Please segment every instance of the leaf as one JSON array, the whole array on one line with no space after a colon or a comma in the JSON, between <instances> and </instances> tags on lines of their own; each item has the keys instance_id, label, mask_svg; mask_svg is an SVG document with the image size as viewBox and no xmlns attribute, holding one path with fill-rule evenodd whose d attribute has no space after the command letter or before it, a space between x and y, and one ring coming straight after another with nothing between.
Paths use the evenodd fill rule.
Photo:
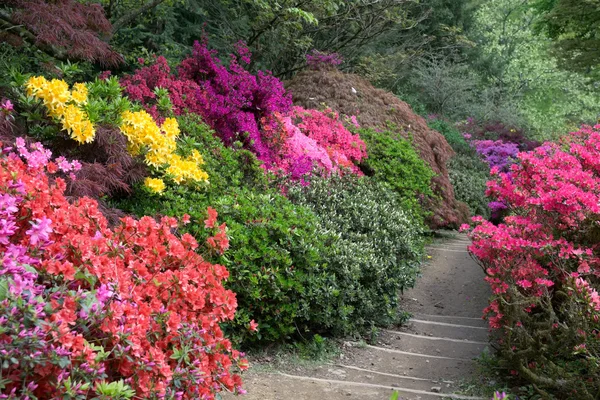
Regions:
<instances>
[{"instance_id":1,"label":"leaf","mask_svg":"<svg viewBox=\"0 0 600 400\"><path fill-rule=\"evenodd\" d=\"M0 278L0 301L5 300L8 296L8 281L6 278L2 278L1 280Z\"/></svg>"}]
</instances>

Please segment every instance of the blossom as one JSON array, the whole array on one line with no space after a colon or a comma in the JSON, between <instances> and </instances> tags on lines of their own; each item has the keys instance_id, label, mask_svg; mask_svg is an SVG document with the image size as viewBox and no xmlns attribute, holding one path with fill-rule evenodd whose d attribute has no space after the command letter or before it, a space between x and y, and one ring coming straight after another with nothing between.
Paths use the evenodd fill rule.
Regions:
<instances>
[{"instance_id":1,"label":"blossom","mask_svg":"<svg viewBox=\"0 0 600 400\"><path fill-rule=\"evenodd\" d=\"M216 222L218 214L216 210L211 207L208 207L207 210L208 218L204 221L205 223L205 227L208 228L214 228L214 226Z\"/></svg>"},{"instance_id":2,"label":"blossom","mask_svg":"<svg viewBox=\"0 0 600 400\"><path fill-rule=\"evenodd\" d=\"M14 110L14 107L12 103L9 99L4 99L0 104L0 109L5 113L9 113Z\"/></svg>"},{"instance_id":3,"label":"blossom","mask_svg":"<svg viewBox=\"0 0 600 400\"><path fill-rule=\"evenodd\" d=\"M30 222L31 228L25 232L30 238L30 242L32 245L36 245L41 242L42 243L49 241L49 234L53 232L51 225L52 221L45 216L42 216L42 218L37 218Z\"/></svg>"},{"instance_id":4,"label":"blossom","mask_svg":"<svg viewBox=\"0 0 600 400\"><path fill-rule=\"evenodd\" d=\"M165 185L163 180L158 178L153 178L147 177L144 182L145 186L151 190L152 192L157 193L159 194L163 192L165 188Z\"/></svg>"},{"instance_id":5,"label":"blossom","mask_svg":"<svg viewBox=\"0 0 600 400\"><path fill-rule=\"evenodd\" d=\"M15 398L56 398L71 390L76 396L86 396L89 387L116 382L140 398L216 399L220 390L242 391L240 376L235 372L247 368L247 362L224 336L219 325L233 319L237 303L234 294L222 286L229 273L224 266L210 264L194 250L199 246L191 235L177 237L174 232L178 221L174 218L124 218L111 229L95 201L84 197L71 202L64 196L65 184L49 179L47 168L50 164L66 166L67 160L30 157L34 153L45 154L45 149L37 144L27 146L23 140L17 140L14 150L0 151L0 271L0 275L8 288L0 305L0 349L2 356L15 361L3 366L4 392ZM223 249L226 230L223 223L218 229L214 244ZM189 350L184 360L175 360L171 356L185 345ZM73 371L77 371L77 382L72 382Z\"/></svg>"},{"instance_id":6,"label":"blossom","mask_svg":"<svg viewBox=\"0 0 600 400\"><path fill-rule=\"evenodd\" d=\"M252 319L249 323L248 329L251 331L255 332L258 331L258 323L257 323L253 320Z\"/></svg>"}]
</instances>

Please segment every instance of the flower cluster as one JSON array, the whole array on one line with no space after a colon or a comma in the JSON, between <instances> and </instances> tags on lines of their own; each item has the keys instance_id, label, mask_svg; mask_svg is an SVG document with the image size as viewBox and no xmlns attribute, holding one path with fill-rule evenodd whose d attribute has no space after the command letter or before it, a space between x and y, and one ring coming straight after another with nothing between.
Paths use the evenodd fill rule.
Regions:
<instances>
[{"instance_id":1,"label":"flower cluster","mask_svg":"<svg viewBox=\"0 0 600 400\"><path fill-rule=\"evenodd\" d=\"M195 251L199 244L188 233L178 238L172 231L179 226L176 219L166 217L158 221L147 216L138 220L128 217L110 230L95 201L83 197L70 204L64 196L65 182L60 178L50 179L51 165L67 170L77 169L77 165L62 159L51 160L51 154L38 144L28 147L18 140L16 152L5 146L0 157L0 277L0 366L3 382L2 398L31 398L46 399L59 397L84 398L96 395L102 398L124 398L213 399L222 388L243 393L240 377L231 370L247 368L247 362L223 335L218 323L232 319L236 308L236 296L221 285L229 275L225 267L208 263ZM217 234L220 242L226 241L224 225Z\"/></svg>"},{"instance_id":2,"label":"flower cluster","mask_svg":"<svg viewBox=\"0 0 600 400\"><path fill-rule=\"evenodd\" d=\"M563 138L561 144L548 143L530 152L518 153L519 162L510 166L510 171L505 173L494 171L497 180L488 183L488 194L506 206L510 214L503 223L496 226L478 217L474 219L475 227L470 234L473 242L469 249L485 269L493 294L491 304L485 311L491 327L503 331L500 353L517 373L555 394L569 395L576 392L583 398L594 398L600 388L600 335L600 298L597 291L600 280L600 248L598 244L600 209L600 125L593 127L586 127ZM559 386L548 385L562 379Z\"/></svg>"},{"instance_id":3,"label":"flower cluster","mask_svg":"<svg viewBox=\"0 0 600 400\"><path fill-rule=\"evenodd\" d=\"M334 164L342 168L347 168L351 170L355 173L360 173L355 165L367 156L365 142L356 134L352 134L343 124L338 113L328 108L322 112L314 109L308 110L301 107L294 107L291 115L294 121L302 133L314 140L322 147L324 148ZM358 126L358 122L353 115L350 119L353 125Z\"/></svg>"},{"instance_id":4,"label":"flower cluster","mask_svg":"<svg viewBox=\"0 0 600 400\"><path fill-rule=\"evenodd\" d=\"M471 143L482 158L490 167L490 169L495 168L502 172L508 172L510 166L516 159L519 152L519 148L518 144L509 142L504 142L500 140L473 140Z\"/></svg>"},{"instance_id":5,"label":"flower cluster","mask_svg":"<svg viewBox=\"0 0 600 400\"><path fill-rule=\"evenodd\" d=\"M190 112L200 114L201 110L196 99L196 93L199 88L198 84L194 80L179 78L172 74L166 58L159 56L152 65L145 66L137 70L134 74L123 77L120 82L128 96L132 100L138 101L143 104L147 112L151 114L157 121L161 121L163 117L156 103L157 99L156 88L163 88L168 90L173 112L176 115L181 115L186 112Z\"/></svg>"},{"instance_id":6,"label":"flower cluster","mask_svg":"<svg viewBox=\"0 0 600 400\"><path fill-rule=\"evenodd\" d=\"M144 153L145 160L148 165L158 169L166 166L165 173L173 179L178 184L187 181L200 182L208 180L208 175L199 167L203 162L202 155L195 149L190 156L185 158L176 153L177 147L176 139L180 133L177 121L173 118L168 118L164 120L163 124L159 127L150 114L143 110L136 112L126 111L123 115L123 120L120 127L121 131L128 139L128 149L132 155L138 155ZM160 193L164 188L164 183L160 178L146 180L146 186L155 192Z\"/></svg>"},{"instance_id":7,"label":"flower cluster","mask_svg":"<svg viewBox=\"0 0 600 400\"><path fill-rule=\"evenodd\" d=\"M46 107L49 115L60 122L63 128L70 134L71 138L80 143L89 143L93 141L95 136L95 129L87 114L82 107L87 101L87 97L88 93L86 85L82 83L77 83L73 85L73 89L69 91L69 86L65 81L57 79L48 80L42 76L32 77L26 82L27 94L41 100Z\"/></svg>"},{"instance_id":8,"label":"flower cluster","mask_svg":"<svg viewBox=\"0 0 600 400\"><path fill-rule=\"evenodd\" d=\"M321 52L315 49L306 55L306 62L309 67L314 70L332 69L342 64L343 60L341 56L337 53L329 53Z\"/></svg>"}]
</instances>

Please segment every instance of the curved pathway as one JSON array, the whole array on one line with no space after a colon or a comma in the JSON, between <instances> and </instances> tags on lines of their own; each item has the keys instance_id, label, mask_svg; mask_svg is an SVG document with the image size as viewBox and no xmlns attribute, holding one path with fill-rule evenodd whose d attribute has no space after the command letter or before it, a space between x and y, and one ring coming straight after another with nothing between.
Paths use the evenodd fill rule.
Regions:
<instances>
[{"instance_id":1,"label":"curved pathway","mask_svg":"<svg viewBox=\"0 0 600 400\"><path fill-rule=\"evenodd\" d=\"M481 399L477 397L455 394L461 382L475 377L476 371L475 359L487 348L488 336L487 324L481 320L482 309L486 306L489 294L487 286L483 280L484 275L479 266L471 259L466 250L469 241L465 235L457 234L449 238L438 240L427 250L431 257L423 266L422 276L415 287L403 295L401 308L412 313L413 317L407 325L382 331L375 345L363 345L347 342L341 355L334 363L311 368L294 368L290 370L265 373L251 372L245 375L246 400L315 400L319 399L336 400L346 399L371 400L388 400L395 390L400 394L399 398L408 400Z\"/></svg>"}]
</instances>

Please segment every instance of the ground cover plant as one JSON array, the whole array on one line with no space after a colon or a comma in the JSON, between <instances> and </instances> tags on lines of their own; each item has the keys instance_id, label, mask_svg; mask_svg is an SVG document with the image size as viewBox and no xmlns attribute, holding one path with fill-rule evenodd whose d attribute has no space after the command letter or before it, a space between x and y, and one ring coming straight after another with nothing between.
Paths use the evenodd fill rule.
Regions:
<instances>
[{"instance_id":1,"label":"ground cover plant","mask_svg":"<svg viewBox=\"0 0 600 400\"><path fill-rule=\"evenodd\" d=\"M509 214L498 227L477 217L470 235L473 241L469 249L485 269L493 294L490 305L486 310L490 326L500 334L499 355L505 368L525 381L534 384L538 392L545 397L595 399L600 389L598 356L600 351L600 342L598 337L600 316L598 239L599 187L599 161L600 126L593 127L585 126L578 131L566 136L558 143L547 143L530 152L523 152L518 155L519 162L510 166L510 174L494 170L495 180L489 183L489 195L507 206Z\"/></svg>"}]
</instances>

